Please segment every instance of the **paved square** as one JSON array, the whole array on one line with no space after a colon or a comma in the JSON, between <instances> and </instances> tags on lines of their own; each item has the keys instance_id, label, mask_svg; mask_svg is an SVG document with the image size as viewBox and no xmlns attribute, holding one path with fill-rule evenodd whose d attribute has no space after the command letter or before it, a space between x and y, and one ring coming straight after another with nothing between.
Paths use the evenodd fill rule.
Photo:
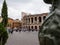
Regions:
<instances>
[{"instance_id":1,"label":"paved square","mask_svg":"<svg viewBox=\"0 0 60 45\"><path fill-rule=\"evenodd\" d=\"M13 34L9 34L9 37L7 41L6 45L39 45L38 36L38 32L34 31L35 32L30 31L32 32L25 31L27 32L15 32L14 30Z\"/></svg>"}]
</instances>

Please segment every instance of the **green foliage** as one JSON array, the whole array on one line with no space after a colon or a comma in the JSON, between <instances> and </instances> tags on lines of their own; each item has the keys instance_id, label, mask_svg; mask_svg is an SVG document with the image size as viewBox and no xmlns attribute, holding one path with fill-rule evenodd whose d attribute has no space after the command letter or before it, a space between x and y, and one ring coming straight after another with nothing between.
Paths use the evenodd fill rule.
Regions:
<instances>
[{"instance_id":1,"label":"green foliage","mask_svg":"<svg viewBox=\"0 0 60 45\"><path fill-rule=\"evenodd\" d=\"M8 11L7 13L7 7L6 0L4 0L3 4L2 9L1 15L3 19L2 23L0 23L0 45L1 45L1 37L2 39L2 45L6 45L5 44L8 38L8 34L5 27L6 27L8 20L8 13L7 15Z\"/></svg>"},{"instance_id":2,"label":"green foliage","mask_svg":"<svg viewBox=\"0 0 60 45\"><path fill-rule=\"evenodd\" d=\"M2 39L2 45L6 45L5 44L8 38L8 33L7 32L5 27L4 29L4 27L0 22L0 45L1 45L1 37Z\"/></svg>"},{"instance_id":3,"label":"green foliage","mask_svg":"<svg viewBox=\"0 0 60 45\"><path fill-rule=\"evenodd\" d=\"M3 21L2 22L4 26L6 26L8 21L8 16L7 12L8 14L7 9L7 5L5 0L4 0L2 8L1 17L2 15Z\"/></svg>"}]
</instances>

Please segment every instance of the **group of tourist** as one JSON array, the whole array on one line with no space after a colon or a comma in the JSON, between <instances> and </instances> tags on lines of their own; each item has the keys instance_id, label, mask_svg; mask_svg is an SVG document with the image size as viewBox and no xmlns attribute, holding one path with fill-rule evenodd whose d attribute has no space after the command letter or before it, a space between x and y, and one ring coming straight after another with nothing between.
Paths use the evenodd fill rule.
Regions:
<instances>
[{"instance_id":1,"label":"group of tourist","mask_svg":"<svg viewBox=\"0 0 60 45\"><path fill-rule=\"evenodd\" d=\"M32 31L38 31L36 30L31 29L29 30L21 28L15 28L17 27L13 28L7 27L7 32L9 33L13 33L13 31L19 32L24 31L22 32L29 31L29 32Z\"/></svg>"}]
</instances>

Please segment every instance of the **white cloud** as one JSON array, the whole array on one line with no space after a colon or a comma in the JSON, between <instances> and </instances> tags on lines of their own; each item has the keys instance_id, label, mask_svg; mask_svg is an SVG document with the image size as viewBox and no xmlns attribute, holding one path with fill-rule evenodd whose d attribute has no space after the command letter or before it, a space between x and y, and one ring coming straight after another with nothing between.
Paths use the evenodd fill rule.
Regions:
<instances>
[{"instance_id":1,"label":"white cloud","mask_svg":"<svg viewBox=\"0 0 60 45\"><path fill-rule=\"evenodd\" d=\"M15 9L11 7L9 7L8 10L8 17L10 17L14 19L18 19L16 18L20 19L21 17L18 10Z\"/></svg>"},{"instance_id":2,"label":"white cloud","mask_svg":"<svg viewBox=\"0 0 60 45\"><path fill-rule=\"evenodd\" d=\"M8 8L8 16L14 19L21 19L21 14L22 10L24 12L35 14L38 13L42 13L49 12L49 6L51 6L46 4L42 1L44 0L7 0ZM0 5L0 7L1 7L1 6Z\"/></svg>"}]
</instances>

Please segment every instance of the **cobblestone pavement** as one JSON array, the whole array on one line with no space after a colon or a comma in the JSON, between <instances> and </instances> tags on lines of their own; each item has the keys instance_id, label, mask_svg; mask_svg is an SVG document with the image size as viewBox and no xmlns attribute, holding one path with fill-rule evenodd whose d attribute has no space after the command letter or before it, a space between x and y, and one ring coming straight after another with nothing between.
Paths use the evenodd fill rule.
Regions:
<instances>
[{"instance_id":1,"label":"cobblestone pavement","mask_svg":"<svg viewBox=\"0 0 60 45\"><path fill-rule=\"evenodd\" d=\"M32 32L25 31L27 32L15 32L14 30L13 34L9 34L9 37L7 41L6 45L39 45L38 36L38 32L34 31L35 32L30 31Z\"/></svg>"}]
</instances>

